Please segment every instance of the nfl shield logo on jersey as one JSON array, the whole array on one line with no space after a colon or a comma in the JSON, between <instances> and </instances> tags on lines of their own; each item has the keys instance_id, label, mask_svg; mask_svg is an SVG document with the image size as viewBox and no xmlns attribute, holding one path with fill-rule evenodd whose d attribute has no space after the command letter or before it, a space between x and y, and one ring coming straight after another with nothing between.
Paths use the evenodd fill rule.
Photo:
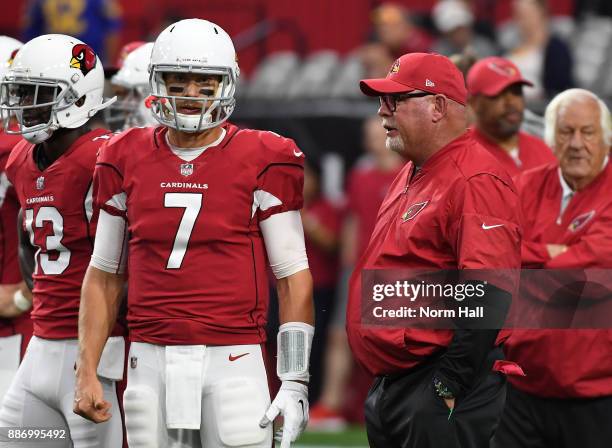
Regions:
<instances>
[{"instance_id":1,"label":"nfl shield logo on jersey","mask_svg":"<svg viewBox=\"0 0 612 448\"><path fill-rule=\"evenodd\" d=\"M43 190L44 188L44 182L45 180L43 176L41 176L36 179L36 189L39 190Z\"/></svg>"},{"instance_id":2,"label":"nfl shield logo on jersey","mask_svg":"<svg viewBox=\"0 0 612 448\"><path fill-rule=\"evenodd\" d=\"M191 175L192 173L193 175L193 164L189 163L185 163L180 165L180 174L186 177Z\"/></svg>"}]
</instances>

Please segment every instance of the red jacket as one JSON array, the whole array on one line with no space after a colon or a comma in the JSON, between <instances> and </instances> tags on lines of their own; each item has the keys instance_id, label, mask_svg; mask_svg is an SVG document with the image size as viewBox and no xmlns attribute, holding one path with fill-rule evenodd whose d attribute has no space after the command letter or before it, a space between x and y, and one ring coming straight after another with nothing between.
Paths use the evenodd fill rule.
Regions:
<instances>
[{"instance_id":1,"label":"red jacket","mask_svg":"<svg viewBox=\"0 0 612 448\"><path fill-rule=\"evenodd\" d=\"M497 144L489 139L474 127L469 131L475 140L491 153L501 163L511 176L515 176L524 171L546 164L556 161L556 158L550 148L540 139L527 133L520 131L518 137L518 157L520 161L520 165L501 147Z\"/></svg>"},{"instance_id":2,"label":"red jacket","mask_svg":"<svg viewBox=\"0 0 612 448\"><path fill-rule=\"evenodd\" d=\"M463 134L429 158L419 172L412 177L413 165L409 162L396 178L380 208L377 221L368 247L357 264L350 281L349 302L347 312L347 328L350 345L357 360L371 373L377 375L409 369L440 349L450 344L453 334L451 330L423 330L419 329L368 327L362 324L361 307L361 274L364 269L411 269L422 268L434 270L455 269L485 269L518 268L520 264L520 210L517 193L509 176L496 160L467 134Z\"/></svg>"},{"instance_id":3,"label":"red jacket","mask_svg":"<svg viewBox=\"0 0 612 448\"><path fill-rule=\"evenodd\" d=\"M522 250L523 266L533 268L561 269L594 268L612 268L612 167L610 162L602 173L588 186L574 195L558 222L562 192L557 163L543 166L523 173L516 179L525 218L525 232ZM507 358L519 363L527 375L526 377L508 377L513 385L522 391L545 397L592 397L612 395L612 330L515 330L504 345ZM570 248L564 253L551 260L546 249L546 244L564 244Z\"/></svg>"}]
</instances>

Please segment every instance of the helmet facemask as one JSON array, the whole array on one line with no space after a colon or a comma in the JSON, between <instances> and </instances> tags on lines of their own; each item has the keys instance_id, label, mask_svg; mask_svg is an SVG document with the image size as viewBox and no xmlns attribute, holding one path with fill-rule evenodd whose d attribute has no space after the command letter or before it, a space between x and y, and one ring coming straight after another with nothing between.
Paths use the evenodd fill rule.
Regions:
<instances>
[{"instance_id":1,"label":"helmet facemask","mask_svg":"<svg viewBox=\"0 0 612 448\"><path fill-rule=\"evenodd\" d=\"M0 84L0 113L7 134L21 134L27 140L33 143L39 143L49 138L54 131L60 127L58 120L58 113L72 107L78 100L76 94L65 81L59 80L11 77L7 77ZM18 129L10 129L9 124L12 114L16 117L18 124Z\"/></svg>"},{"instance_id":2,"label":"helmet facemask","mask_svg":"<svg viewBox=\"0 0 612 448\"><path fill-rule=\"evenodd\" d=\"M151 102L152 111L156 119L162 124L180 131L194 133L219 126L228 119L235 107L234 95L236 86L235 72L226 67L185 67L154 65L151 69L150 81L153 100ZM218 86L214 90L210 87L203 87L200 91L202 95L197 97L184 96L184 92L176 86L166 84L165 74L180 73L199 74L205 77L219 77ZM202 103L201 113L187 114L178 112L177 102ZM210 94L207 90L211 90Z\"/></svg>"}]
</instances>

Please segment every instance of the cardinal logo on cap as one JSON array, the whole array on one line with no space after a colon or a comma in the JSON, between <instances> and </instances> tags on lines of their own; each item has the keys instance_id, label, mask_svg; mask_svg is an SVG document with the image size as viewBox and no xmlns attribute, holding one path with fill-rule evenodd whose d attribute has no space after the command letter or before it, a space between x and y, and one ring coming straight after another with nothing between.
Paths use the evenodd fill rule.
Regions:
<instances>
[{"instance_id":1,"label":"cardinal logo on cap","mask_svg":"<svg viewBox=\"0 0 612 448\"><path fill-rule=\"evenodd\" d=\"M516 69L510 66L501 66L494 62L490 62L488 65L489 68L502 76L511 77L515 76L517 74Z\"/></svg>"},{"instance_id":2,"label":"cardinal logo on cap","mask_svg":"<svg viewBox=\"0 0 612 448\"><path fill-rule=\"evenodd\" d=\"M399 73L400 63L399 59L395 61L390 70L390 74Z\"/></svg>"}]
</instances>

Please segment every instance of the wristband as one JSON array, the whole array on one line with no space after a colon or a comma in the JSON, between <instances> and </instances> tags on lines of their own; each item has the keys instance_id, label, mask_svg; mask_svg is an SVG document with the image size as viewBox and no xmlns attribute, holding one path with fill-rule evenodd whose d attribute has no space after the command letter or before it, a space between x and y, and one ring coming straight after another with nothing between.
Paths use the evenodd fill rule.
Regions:
<instances>
[{"instance_id":1,"label":"wristband","mask_svg":"<svg viewBox=\"0 0 612 448\"><path fill-rule=\"evenodd\" d=\"M20 311L25 312L26 312L31 309L32 305L32 302L25 297L20 288L16 290L13 296L13 300L14 304Z\"/></svg>"}]
</instances>

